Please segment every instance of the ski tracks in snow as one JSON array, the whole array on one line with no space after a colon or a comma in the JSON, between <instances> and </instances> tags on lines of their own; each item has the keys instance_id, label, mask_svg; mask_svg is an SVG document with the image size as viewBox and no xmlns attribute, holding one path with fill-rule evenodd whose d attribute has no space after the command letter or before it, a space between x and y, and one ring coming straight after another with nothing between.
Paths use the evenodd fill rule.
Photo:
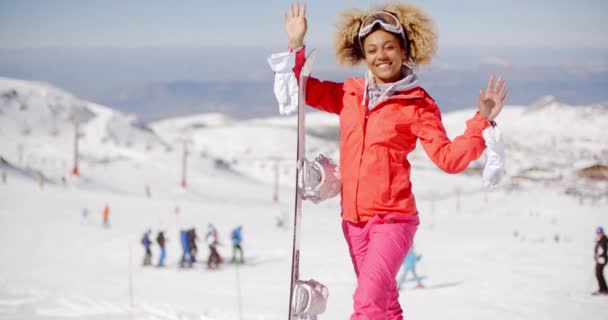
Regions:
<instances>
[{"instance_id":1,"label":"ski tracks in snow","mask_svg":"<svg viewBox=\"0 0 608 320\"><path fill-rule=\"evenodd\" d=\"M140 302L131 307L126 303L118 303L96 299L83 295L72 295L44 293L36 290L22 291L10 291L6 289L0 291L0 319L15 319L24 317L28 319L96 319L126 319L159 320L230 320L239 318L236 314L221 314L213 311L197 314L186 312L170 305L156 305L146 302Z\"/></svg>"}]
</instances>

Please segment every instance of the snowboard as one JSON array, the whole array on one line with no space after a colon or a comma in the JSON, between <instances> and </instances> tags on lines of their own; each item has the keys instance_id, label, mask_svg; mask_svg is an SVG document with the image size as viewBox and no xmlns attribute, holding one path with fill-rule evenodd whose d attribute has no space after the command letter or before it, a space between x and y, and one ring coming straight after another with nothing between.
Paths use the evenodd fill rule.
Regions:
<instances>
[{"instance_id":1,"label":"snowboard","mask_svg":"<svg viewBox=\"0 0 608 320\"><path fill-rule=\"evenodd\" d=\"M311 72L317 50L313 49L308 55L305 61L300 74L299 81L297 120L297 147L296 160L295 195L293 225L292 253L291 274L291 279L289 299L289 315L288 320L292 320L297 319L294 315L292 304L297 282L300 278L300 272L299 268L300 262L300 249L299 245L300 239L301 215L302 195L299 189L298 179L301 171L305 155L305 119L306 97L306 84Z\"/></svg>"}]
</instances>

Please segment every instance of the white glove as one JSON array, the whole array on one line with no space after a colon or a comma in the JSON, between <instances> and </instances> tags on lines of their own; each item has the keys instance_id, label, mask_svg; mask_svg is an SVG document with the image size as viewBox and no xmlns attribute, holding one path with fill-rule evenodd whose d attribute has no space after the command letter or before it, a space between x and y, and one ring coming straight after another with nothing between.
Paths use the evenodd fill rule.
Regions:
<instances>
[{"instance_id":1,"label":"white glove","mask_svg":"<svg viewBox=\"0 0 608 320\"><path fill-rule=\"evenodd\" d=\"M483 170L482 177L485 187L496 187L505 173L505 159L504 142L500 130L496 127L488 127L481 132L486 144L486 161Z\"/></svg>"},{"instance_id":2,"label":"white glove","mask_svg":"<svg viewBox=\"0 0 608 320\"><path fill-rule=\"evenodd\" d=\"M341 190L341 177L339 167L333 163L330 159L321 154L312 162L304 159L298 180L299 191L301 192L303 199L310 200L316 204L333 197L339 194Z\"/></svg>"},{"instance_id":3,"label":"white glove","mask_svg":"<svg viewBox=\"0 0 608 320\"><path fill-rule=\"evenodd\" d=\"M295 52L273 53L267 60L271 68L275 72L274 93L279 105L279 113L282 115L288 115L297 111L298 99L298 84L292 69L295 65Z\"/></svg>"}]
</instances>

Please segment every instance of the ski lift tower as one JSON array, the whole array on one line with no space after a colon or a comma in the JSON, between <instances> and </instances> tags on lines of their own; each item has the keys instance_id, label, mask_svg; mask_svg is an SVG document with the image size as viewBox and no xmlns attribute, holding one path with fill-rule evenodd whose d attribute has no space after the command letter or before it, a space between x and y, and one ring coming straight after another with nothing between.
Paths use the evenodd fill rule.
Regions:
<instances>
[{"instance_id":1,"label":"ski lift tower","mask_svg":"<svg viewBox=\"0 0 608 320\"><path fill-rule=\"evenodd\" d=\"M73 123L74 127L74 145L73 166L71 174L75 176L79 176L79 145L78 140L84 136L79 132L79 125L86 122L96 115L88 109L84 104L80 104L78 105L73 105L70 111L69 121Z\"/></svg>"},{"instance_id":2,"label":"ski lift tower","mask_svg":"<svg viewBox=\"0 0 608 320\"><path fill-rule=\"evenodd\" d=\"M74 126L74 146L73 151L74 149L73 162L73 167L71 173L75 176L79 176L78 157L78 141L80 137L79 130L79 122L75 121L73 122Z\"/></svg>"},{"instance_id":3,"label":"ski lift tower","mask_svg":"<svg viewBox=\"0 0 608 320\"><path fill-rule=\"evenodd\" d=\"M280 169L280 162L284 160L283 158L279 157L271 157L270 160L274 162L274 173L273 194L273 198L272 198L274 203L279 203L279 189Z\"/></svg>"},{"instance_id":4,"label":"ski lift tower","mask_svg":"<svg viewBox=\"0 0 608 320\"><path fill-rule=\"evenodd\" d=\"M181 137L177 139L178 143L182 143L182 160L181 164L182 170L182 175L181 179L180 186L185 189L187 186L187 158L190 152L189 153L189 148L193 143L192 139L188 137Z\"/></svg>"}]
</instances>

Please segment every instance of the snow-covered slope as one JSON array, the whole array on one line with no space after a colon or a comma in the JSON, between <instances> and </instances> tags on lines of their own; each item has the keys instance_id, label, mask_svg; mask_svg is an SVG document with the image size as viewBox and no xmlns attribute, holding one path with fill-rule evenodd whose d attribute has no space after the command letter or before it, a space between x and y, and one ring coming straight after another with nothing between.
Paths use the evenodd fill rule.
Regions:
<instances>
[{"instance_id":1,"label":"snow-covered slope","mask_svg":"<svg viewBox=\"0 0 608 320\"><path fill-rule=\"evenodd\" d=\"M293 202L295 123L294 117L235 121L215 114L165 120L144 129L132 117L79 99L48 85L2 79L0 89L0 158L0 171L7 173L6 183L0 182L0 319L106 319L264 320L286 319L291 245L290 218ZM564 196L563 182L532 181L521 189L482 190L479 174L448 175L437 170L419 148L410 158L413 164L412 182L421 221L416 238L416 248L423 256L418 272L425 278L426 290L416 290L410 281L399 297L407 318L418 319L604 319L606 298L588 295L595 288L592 254L595 226L608 224L608 197L578 199ZM575 161L605 161L606 135L601 135L607 119L603 107L550 106L539 108L508 106L498 121L507 139L509 158L505 186L524 169L534 165L553 167L567 174ZM341 231L340 206L338 198L316 205L304 203L301 274L305 278L313 278L329 285L330 299L324 319L347 319L352 309L352 295L356 281ZM237 268L228 264L213 272L198 262L192 270L177 267L181 255L179 229L195 227L201 237L210 222L219 228L222 256L231 257L229 231L242 224L247 265ZM337 132L337 117L311 112L306 120L312 134L306 139L309 157L319 152L337 157L337 142L330 132ZM144 252L138 240L146 229L167 232L167 268L144 268L139 265ZM68 176L72 163L73 127L70 115L77 111L83 117L80 177ZM443 115L450 137L460 133L473 109ZM180 187L184 144L187 151L187 188ZM110 228L101 227L101 210L107 203L110 208ZM200 238L198 259L204 261L209 251ZM278 203L273 201L273 181L279 172ZM546 137L555 137L556 147L548 149ZM49 179L41 185L37 180L37 170ZM154 262L158 257L158 247L153 245ZM81 213L86 207L90 213L85 219ZM65 184L55 177L67 177Z\"/></svg>"},{"instance_id":2,"label":"snow-covered slope","mask_svg":"<svg viewBox=\"0 0 608 320\"><path fill-rule=\"evenodd\" d=\"M70 169L73 163L75 124L79 124L79 151L85 160L101 162L113 159L136 157L144 151L154 149L166 149L170 146L149 129L138 123L134 115L126 115L106 107L82 100L68 93L47 84L28 82L4 78L0 78L0 146L4 158L13 163L40 171L52 178L57 178L62 175L55 171Z\"/></svg>"},{"instance_id":3,"label":"snow-covered slope","mask_svg":"<svg viewBox=\"0 0 608 320\"><path fill-rule=\"evenodd\" d=\"M181 189L183 152L180 144L162 139L151 129L138 123L134 116L126 115L106 107L82 100L50 85L2 78L0 84L0 155L6 163L7 170L25 173L31 180L63 185L67 188L102 191L143 196L150 192L153 196L174 199L205 199L212 196L228 199L231 181L248 180L225 167L218 167L214 159L196 154L189 153L187 182L190 188L185 191ZM79 119L79 177L70 175L73 166L75 118ZM202 186L198 180L203 177L210 185ZM249 181L250 188L255 188L256 182ZM241 195L247 198L249 193Z\"/></svg>"},{"instance_id":4,"label":"snow-covered slope","mask_svg":"<svg viewBox=\"0 0 608 320\"><path fill-rule=\"evenodd\" d=\"M280 173L279 183L291 185L291 179L295 173L294 167L295 156L293 150L296 150L296 138L295 134L297 121L295 117L282 117L250 120L237 122L228 120L220 125L193 125L195 123L209 123L204 116L194 116L192 122L186 122L182 119L168 119L151 125L160 135L169 141L185 141L193 153L215 159L246 175L268 183L273 183L276 173ZM338 145L336 141L324 139L309 132L306 139L306 151L309 159L321 153L338 160ZM311 128L335 130L337 121L318 113L309 117L307 128ZM315 119L321 120L319 125ZM218 117L211 114L211 118Z\"/></svg>"},{"instance_id":5,"label":"snow-covered slope","mask_svg":"<svg viewBox=\"0 0 608 320\"><path fill-rule=\"evenodd\" d=\"M0 129L2 156L13 163L43 171L46 176L57 178L69 170L73 163L74 117L81 120L80 153L85 163L130 160L148 163L150 158L161 157L151 162L164 163L163 154L181 154L185 145L191 157L204 159L211 165L221 165L270 184L275 180L276 164L281 175L280 183L288 182L293 173L293 152L295 145L296 117L277 117L237 121L220 114L206 114L169 119L142 126L133 115L126 115L103 106L81 100L49 85L2 78L0 82ZM581 163L608 165L608 135L601 133L608 125L608 105L572 106L561 104L551 97L546 97L531 106L507 106L498 119L499 127L503 131L507 146L507 175L503 183L521 188L531 184L557 183L562 185L562 189L577 188L583 193L596 195L608 192L606 181L582 182L575 172L581 168ZM311 111L307 116L307 152L310 158L321 152L338 160L338 118L334 115ZM442 115L450 138L463 132L466 120L471 117L475 110L463 110ZM414 166L437 170L420 147L408 157ZM483 157L471 166L482 167Z\"/></svg>"},{"instance_id":6,"label":"snow-covered slope","mask_svg":"<svg viewBox=\"0 0 608 320\"><path fill-rule=\"evenodd\" d=\"M507 174L504 183L513 187L524 188L530 185L550 185L559 186L559 190L563 191L569 188L575 188L584 195L595 197L608 197L608 178L595 181L582 178L576 174L584 162L589 166L597 164L608 167L608 135L604 132L608 126L608 104L602 104L583 106L571 106L560 103L551 97L545 97L538 103L528 106L506 106L497 119L498 125L502 132L506 143L506 168ZM463 132L466 119L470 118L475 110L462 110L444 115L444 122L449 134L453 137ZM415 159L424 160L420 147Z\"/></svg>"}]
</instances>

